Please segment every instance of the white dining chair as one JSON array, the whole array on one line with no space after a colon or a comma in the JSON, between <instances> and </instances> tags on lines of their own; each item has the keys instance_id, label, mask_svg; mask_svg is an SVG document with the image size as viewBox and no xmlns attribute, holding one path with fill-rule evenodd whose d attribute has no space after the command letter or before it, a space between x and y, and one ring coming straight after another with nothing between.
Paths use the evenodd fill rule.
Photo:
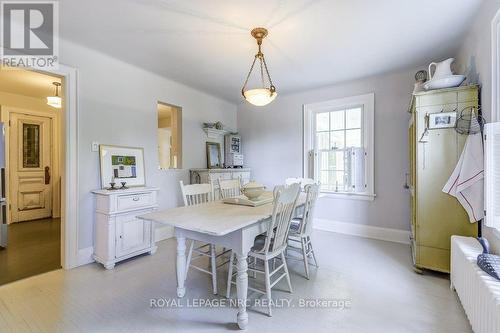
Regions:
<instances>
[{"instance_id":1,"label":"white dining chair","mask_svg":"<svg viewBox=\"0 0 500 333\"><path fill-rule=\"evenodd\" d=\"M222 199L233 197L235 197L241 195L241 180L239 177L238 179L224 180L220 178L218 178L218 184L220 196L221 200Z\"/></svg>"},{"instance_id":2,"label":"white dining chair","mask_svg":"<svg viewBox=\"0 0 500 333\"><path fill-rule=\"evenodd\" d=\"M305 186L306 200L302 217L292 219L290 226L290 231L288 237L287 258L290 259L297 259L296 258L288 256L290 250L302 253L301 254L305 269L306 278L309 279L309 257L313 258L315 267L319 267L318 266L311 240L312 222L314 210L319 191L319 184L309 184ZM300 242L300 247L296 246Z\"/></svg>"},{"instance_id":3,"label":"white dining chair","mask_svg":"<svg viewBox=\"0 0 500 333\"><path fill-rule=\"evenodd\" d=\"M306 185L313 184L315 184L316 183L314 179L308 178L287 178L285 181L285 185L290 185L296 183L300 184L301 188L304 189Z\"/></svg>"},{"instance_id":4,"label":"white dining chair","mask_svg":"<svg viewBox=\"0 0 500 333\"><path fill-rule=\"evenodd\" d=\"M222 253L217 254L215 245L208 243L195 247L195 241L192 239L188 252L185 276L186 278L190 267L210 275L212 279L213 294L217 294L217 269L229 262L227 260L218 265L217 264L217 259L230 251L222 251ZM185 206L189 206L207 203L213 201L214 194L213 189L211 184L198 184L184 185L183 181L180 181L180 185L184 203ZM206 257L210 257L210 271L194 264L193 261ZM194 252L196 256L192 256Z\"/></svg>"},{"instance_id":5,"label":"white dining chair","mask_svg":"<svg viewBox=\"0 0 500 333\"><path fill-rule=\"evenodd\" d=\"M271 300L271 288L284 278L286 278L290 292L293 292L289 273L284 253L287 246L287 241L290 225L300 192L300 184L293 184L287 187L280 186L274 191L275 197L272 216L265 235L260 235L256 237L254 245L248 255L249 264L248 269L249 272L262 274L264 275L266 290L262 290L248 286L248 289L265 295L268 300L268 315L272 317ZM235 258L235 254L231 253L228 276L226 296L229 299L232 285L237 283L232 279L236 274L233 269ZM272 260L273 264L275 260L281 260L280 264L276 267L273 266L271 271L270 264ZM262 261L264 265L264 270L257 266L258 260ZM278 273L281 273L272 281L270 279Z\"/></svg>"}]
</instances>

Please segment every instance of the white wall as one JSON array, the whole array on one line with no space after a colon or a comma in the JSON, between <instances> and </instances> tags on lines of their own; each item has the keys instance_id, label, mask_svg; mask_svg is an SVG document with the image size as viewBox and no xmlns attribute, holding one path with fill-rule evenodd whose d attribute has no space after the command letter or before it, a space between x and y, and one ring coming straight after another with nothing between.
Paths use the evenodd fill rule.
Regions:
<instances>
[{"instance_id":1,"label":"white wall","mask_svg":"<svg viewBox=\"0 0 500 333\"><path fill-rule=\"evenodd\" d=\"M480 8L458 53L456 62L459 70L467 75L467 81L473 83L479 83L481 86L481 104L483 115L489 123L492 118L492 81L491 30L491 23L496 14L500 9L500 0L485 0ZM489 240L494 252L500 253L500 233L486 227L484 227L484 234Z\"/></svg>"},{"instance_id":2,"label":"white wall","mask_svg":"<svg viewBox=\"0 0 500 333\"><path fill-rule=\"evenodd\" d=\"M409 229L409 195L403 188L405 174L408 168L407 131L409 115L407 113L413 87L415 68L403 71L371 77L326 87L293 94L279 95L275 101L266 107L256 108L247 103L238 105L238 127L241 134L245 164L252 168L253 178L269 186L281 183L288 177L297 177L302 175L303 120L302 105L306 104L373 92L375 93L375 192L378 196L373 202L341 199L323 198L319 200L316 214L318 218L344 222L405 230Z\"/></svg>"},{"instance_id":3,"label":"white wall","mask_svg":"<svg viewBox=\"0 0 500 333\"><path fill-rule=\"evenodd\" d=\"M159 201L161 209L180 205L179 180L188 181L188 168L206 167L205 134L201 128L203 122L218 120L232 128L236 128L236 106L230 103L180 84L111 57L61 39L60 50L60 62L78 69L78 136L79 210L78 245L80 249L93 246L94 201L90 191L99 187L99 161L97 152L91 152L91 142L95 141L104 144L145 147L146 185L160 187ZM157 100L183 107L183 170L158 170L157 135Z\"/></svg>"},{"instance_id":4,"label":"white wall","mask_svg":"<svg viewBox=\"0 0 500 333\"><path fill-rule=\"evenodd\" d=\"M481 85L481 102L483 114L488 121L491 119L491 75L492 70L491 47L491 23L495 15L500 8L500 0L484 0L479 10L470 27L462 45L457 53L456 62L456 67L459 73L466 73L468 83L477 83Z\"/></svg>"}]
</instances>

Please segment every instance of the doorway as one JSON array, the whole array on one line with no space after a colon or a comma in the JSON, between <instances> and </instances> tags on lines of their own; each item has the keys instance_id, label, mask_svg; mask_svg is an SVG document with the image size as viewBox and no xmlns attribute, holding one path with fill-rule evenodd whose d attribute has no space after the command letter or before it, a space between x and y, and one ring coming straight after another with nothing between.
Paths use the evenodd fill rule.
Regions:
<instances>
[{"instance_id":1,"label":"doorway","mask_svg":"<svg viewBox=\"0 0 500 333\"><path fill-rule=\"evenodd\" d=\"M3 232L4 243L0 245L0 285L24 278L61 268L61 156L60 139L62 135L61 121L64 111L63 104L48 104L49 98L59 95L54 90L54 86L59 87L64 81L61 77L25 70L2 70L0 72L0 120L4 127L6 210Z\"/></svg>"},{"instance_id":2,"label":"doorway","mask_svg":"<svg viewBox=\"0 0 500 333\"><path fill-rule=\"evenodd\" d=\"M158 143L158 147L159 169L182 169L182 108L178 106L161 102L157 102L158 127L157 131Z\"/></svg>"}]
</instances>

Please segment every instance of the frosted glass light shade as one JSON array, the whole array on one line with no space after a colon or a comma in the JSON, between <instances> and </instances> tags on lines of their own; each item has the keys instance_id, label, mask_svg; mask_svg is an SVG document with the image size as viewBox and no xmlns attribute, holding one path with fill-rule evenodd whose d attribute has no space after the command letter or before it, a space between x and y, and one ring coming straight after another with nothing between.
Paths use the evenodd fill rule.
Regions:
<instances>
[{"instance_id":1,"label":"frosted glass light shade","mask_svg":"<svg viewBox=\"0 0 500 333\"><path fill-rule=\"evenodd\" d=\"M47 104L55 108L61 108L62 106L62 101L61 97L55 96L48 96L47 99Z\"/></svg>"},{"instance_id":2,"label":"frosted glass light shade","mask_svg":"<svg viewBox=\"0 0 500 333\"><path fill-rule=\"evenodd\" d=\"M275 91L271 93L270 89L264 88L259 88L257 89L252 89L244 91L243 95L248 102L256 106L264 106L270 103L276 98L277 94L277 92Z\"/></svg>"}]
</instances>

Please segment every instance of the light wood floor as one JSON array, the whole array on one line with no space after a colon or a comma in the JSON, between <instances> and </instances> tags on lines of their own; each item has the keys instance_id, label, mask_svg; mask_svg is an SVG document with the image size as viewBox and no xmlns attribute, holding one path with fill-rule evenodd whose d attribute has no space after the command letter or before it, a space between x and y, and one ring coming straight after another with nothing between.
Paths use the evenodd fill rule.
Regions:
<instances>
[{"instance_id":1,"label":"light wood floor","mask_svg":"<svg viewBox=\"0 0 500 333\"><path fill-rule=\"evenodd\" d=\"M61 268L60 249L60 219L55 219L50 218L46 219L13 223L8 226L8 244L6 248L0 248L0 285L54 270Z\"/></svg>"},{"instance_id":2,"label":"light wood floor","mask_svg":"<svg viewBox=\"0 0 500 333\"><path fill-rule=\"evenodd\" d=\"M349 299L352 305L346 309L322 308L318 309L288 308L274 308L272 318L265 316L266 309L254 308L249 313L250 324L246 332L315 332L368 332L401 333L412 332L439 333L449 332L458 333L472 331L454 292L450 291L447 275L418 275L413 272L410 263L410 251L407 245L365 239L319 231L315 231L314 237L320 269L312 269L309 282L302 277L303 268L299 262L290 262L294 294L286 293L286 282L279 283L273 293L275 299L284 298L296 303L301 299ZM150 308L150 298L176 299L175 256L175 239L160 242L158 252L152 256L144 256L119 264L114 270L106 271L98 264L91 264L69 271L58 270L0 287L0 332L212 332L229 332L235 330L236 308L210 308L196 309L186 307L186 301L200 297L208 299L224 299L212 295L209 276L193 270L189 272L186 298L182 300L184 308ZM221 293L225 292L224 277L219 280Z\"/></svg>"}]
</instances>

